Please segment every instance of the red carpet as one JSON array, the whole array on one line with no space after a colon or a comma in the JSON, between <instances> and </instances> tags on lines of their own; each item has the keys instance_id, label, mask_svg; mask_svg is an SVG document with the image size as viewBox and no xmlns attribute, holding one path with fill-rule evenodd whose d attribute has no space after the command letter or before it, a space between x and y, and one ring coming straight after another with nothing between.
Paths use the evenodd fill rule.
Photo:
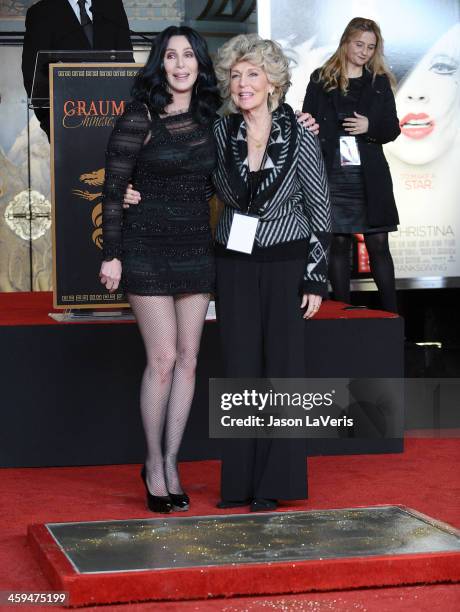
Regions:
<instances>
[{"instance_id":1,"label":"red carpet","mask_svg":"<svg viewBox=\"0 0 460 612\"><path fill-rule=\"evenodd\" d=\"M150 517L143 505L143 494L137 466L13 469L2 470L2 507L3 527L0 545L1 589L46 591L49 586L32 555L26 540L26 527L33 523ZM285 505L281 508L296 510L400 503L460 528L459 493L459 445L456 439L408 439L403 455L328 457L316 457L309 460L310 499L305 503ZM336 596L315 594L280 598L233 599L225 604L222 600L195 603L163 604L165 610L209 609L252 610L269 607L275 609L337 609L312 607L307 602L332 602ZM201 462L182 464L183 479L192 497L192 514L214 514L220 512L213 506L218 497L218 462ZM376 602L380 595L390 603L388 609L398 609L395 605L407 595L417 610L421 610L419 598L423 594L427 602L439 602L430 609L454 610L458 591L456 586L372 590L370 597ZM345 603L339 609L363 609L367 591L340 593L340 601L362 602L347 608ZM148 609L149 604L139 604L129 609ZM155 603L155 610L162 609ZM305 607L298 607L302 601Z\"/></svg>"},{"instance_id":2,"label":"red carpet","mask_svg":"<svg viewBox=\"0 0 460 612\"><path fill-rule=\"evenodd\" d=\"M0 293L0 326L9 325L61 325L67 323L58 323L47 315L51 312L62 312L62 309L57 310L53 308L52 292L23 292L21 293ZM348 319L371 318L393 318L398 316L392 313L376 310L359 309L353 310L344 310L347 304L330 300L326 300L314 319ZM95 324L113 324L113 322L105 320L97 320ZM122 323L134 324L128 320ZM90 322L83 321L86 325ZM76 324L72 322L66 324Z\"/></svg>"},{"instance_id":3,"label":"red carpet","mask_svg":"<svg viewBox=\"0 0 460 612\"><path fill-rule=\"evenodd\" d=\"M84 575L77 573L51 537L44 525L34 525L29 530L29 542L54 590L70 593L70 606L82 606L94 603L110 603L149 600L182 600L251 595L285 593L286 594L349 588L460 581L460 552L346 558L255 564L227 565L202 568L194 567L162 570L89 574Z\"/></svg>"}]
</instances>

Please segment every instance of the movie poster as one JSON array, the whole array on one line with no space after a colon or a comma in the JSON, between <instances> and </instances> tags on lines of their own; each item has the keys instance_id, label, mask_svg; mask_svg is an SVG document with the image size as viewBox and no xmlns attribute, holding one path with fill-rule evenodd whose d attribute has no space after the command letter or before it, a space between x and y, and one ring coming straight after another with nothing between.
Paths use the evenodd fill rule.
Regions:
<instances>
[{"instance_id":1,"label":"movie poster","mask_svg":"<svg viewBox=\"0 0 460 612\"><path fill-rule=\"evenodd\" d=\"M419 286L438 286L460 284L460 14L460 1L446 0L441 3L434 0L385 0L338 2L334 0L291 0L288 6L274 1L270 3L270 24L262 33L280 42L294 61L292 84L287 100L295 109L300 109L311 72L322 64L337 48L341 34L350 20L357 16L373 19L379 23L385 42L385 56L398 82L395 94L396 104L402 132L396 141L384 147L391 172L400 219L398 231L390 234L390 245L394 260L397 279L414 279ZM364 244L357 236L355 257L357 271L366 272L368 268Z\"/></svg>"},{"instance_id":2,"label":"movie poster","mask_svg":"<svg viewBox=\"0 0 460 612\"><path fill-rule=\"evenodd\" d=\"M54 295L55 307L86 308L102 305L106 307L117 306L127 302L121 292L109 293L99 281L98 275L102 258L102 193L105 173L104 169L106 144L118 117L123 114L126 102L130 99L130 90L134 78L141 64L59 64L50 66L51 110L52 124L51 139L53 220L54 234L53 246L54 250Z\"/></svg>"}]
</instances>

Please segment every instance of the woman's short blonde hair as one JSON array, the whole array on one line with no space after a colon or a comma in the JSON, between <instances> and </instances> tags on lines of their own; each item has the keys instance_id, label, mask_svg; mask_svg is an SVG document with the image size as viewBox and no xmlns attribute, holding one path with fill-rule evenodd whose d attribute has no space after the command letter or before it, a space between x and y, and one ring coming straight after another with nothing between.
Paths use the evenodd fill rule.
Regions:
<instances>
[{"instance_id":1,"label":"woman's short blonde hair","mask_svg":"<svg viewBox=\"0 0 460 612\"><path fill-rule=\"evenodd\" d=\"M289 66L289 61L279 44L271 40L262 39L258 34L241 34L231 39L218 50L217 59L215 63L215 70L219 86L226 110L237 113L238 109L230 96L230 75L232 67L241 61L246 61L263 69L269 82L274 88L273 94L269 96L268 104L270 112L276 109L283 100L290 85L291 72Z\"/></svg>"}]
</instances>

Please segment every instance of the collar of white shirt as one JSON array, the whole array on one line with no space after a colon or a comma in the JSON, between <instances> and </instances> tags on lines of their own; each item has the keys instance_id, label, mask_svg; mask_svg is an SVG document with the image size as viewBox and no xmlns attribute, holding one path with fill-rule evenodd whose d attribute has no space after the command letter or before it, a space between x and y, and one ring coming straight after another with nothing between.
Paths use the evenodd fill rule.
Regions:
<instances>
[{"instance_id":1,"label":"collar of white shirt","mask_svg":"<svg viewBox=\"0 0 460 612\"><path fill-rule=\"evenodd\" d=\"M80 23L80 11L78 3L78 0L68 0L69 3L72 8L73 9L78 20ZM90 19L93 20L93 16L91 11L89 10L92 6L92 0L85 0L85 5L86 11Z\"/></svg>"}]
</instances>

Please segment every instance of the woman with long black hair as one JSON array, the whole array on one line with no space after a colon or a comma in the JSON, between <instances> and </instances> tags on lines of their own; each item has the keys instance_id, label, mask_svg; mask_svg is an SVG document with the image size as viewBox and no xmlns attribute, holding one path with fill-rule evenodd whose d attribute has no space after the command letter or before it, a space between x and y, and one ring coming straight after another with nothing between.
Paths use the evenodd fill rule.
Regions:
<instances>
[{"instance_id":1,"label":"woman with long black hair","mask_svg":"<svg viewBox=\"0 0 460 612\"><path fill-rule=\"evenodd\" d=\"M204 39L191 28L170 26L155 38L147 63L136 77L131 101L118 121L108 142L103 207L104 260L100 272L101 281L111 293L117 289L120 281L136 317L146 350L147 362L141 386L140 406L147 445L147 454L142 474L146 490L148 508L153 511L167 513L173 510L188 510L189 498L182 488L177 467L177 456L193 398L195 382L195 369L203 325L211 293L214 289L215 273L209 217L208 197L212 194L210 177L215 164L215 149L212 127L220 101L213 68ZM128 184L132 184L142 198L139 206L123 209L123 195Z\"/></svg>"}]
</instances>

